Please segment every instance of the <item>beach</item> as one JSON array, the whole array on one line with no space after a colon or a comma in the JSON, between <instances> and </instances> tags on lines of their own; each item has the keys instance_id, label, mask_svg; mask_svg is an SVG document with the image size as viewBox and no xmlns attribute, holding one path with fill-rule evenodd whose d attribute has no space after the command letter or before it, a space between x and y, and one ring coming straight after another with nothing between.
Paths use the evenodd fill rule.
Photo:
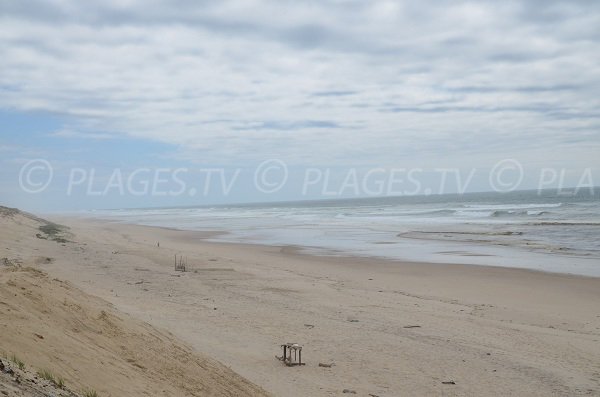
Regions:
<instances>
[{"instance_id":1,"label":"beach","mask_svg":"<svg viewBox=\"0 0 600 397\"><path fill-rule=\"evenodd\" d=\"M468 264L517 268L600 277L600 245L597 237L600 225L600 192L581 191L578 195L566 196L547 191L496 192L423 196L372 197L357 199L340 199L228 205L202 205L186 207L139 208L109 209L83 212L83 216L126 223L211 233L210 241L236 243L299 247L302 251L322 256L356 256L414 262Z\"/></svg>"},{"instance_id":2,"label":"beach","mask_svg":"<svg viewBox=\"0 0 600 397\"><path fill-rule=\"evenodd\" d=\"M129 1L21 0L0 2L0 164L0 397L259 397L600 396L600 1L503 2L351 1Z\"/></svg>"},{"instance_id":3,"label":"beach","mask_svg":"<svg viewBox=\"0 0 600 397\"><path fill-rule=\"evenodd\" d=\"M85 261L94 248L88 249L78 236L69 232L67 228L15 209L0 207L0 241L2 252L0 264L0 393L9 397L28 396L96 397L101 396L268 396L264 390L238 375L217 360L200 353L165 329L160 330L150 324L119 310L109 302L91 294L85 284L75 285L67 280L71 277L59 278L46 267L55 263L62 270L71 259Z\"/></svg>"},{"instance_id":4,"label":"beach","mask_svg":"<svg viewBox=\"0 0 600 397\"><path fill-rule=\"evenodd\" d=\"M291 246L269 246L208 242L211 233L132 225L71 217L56 217L51 220L68 227L69 242L62 244L37 238L4 237L6 255L41 256L52 258L37 265L40 269L110 303L120 311L174 335L200 353L219 361L256 385L277 396L340 395L354 391L358 395L394 396L403 395L524 395L531 396L600 394L600 278L486 266L402 262L375 258L314 256ZM286 367L276 359L282 343L294 342L303 346L303 367ZM187 272L174 272L175 254L186 258Z\"/></svg>"}]
</instances>

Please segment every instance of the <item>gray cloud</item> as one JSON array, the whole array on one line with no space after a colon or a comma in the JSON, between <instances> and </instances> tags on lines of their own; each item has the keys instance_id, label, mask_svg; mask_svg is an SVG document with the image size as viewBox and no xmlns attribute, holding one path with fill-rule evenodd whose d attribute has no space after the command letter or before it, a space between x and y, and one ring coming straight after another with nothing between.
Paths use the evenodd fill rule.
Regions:
<instances>
[{"instance_id":1,"label":"gray cloud","mask_svg":"<svg viewBox=\"0 0 600 397\"><path fill-rule=\"evenodd\" d=\"M347 91L340 90L336 90L338 91L332 90L334 91L321 91L313 93L312 95L316 97L343 96L352 95L357 93L356 91L352 91L346 90Z\"/></svg>"},{"instance_id":2,"label":"gray cloud","mask_svg":"<svg viewBox=\"0 0 600 397\"><path fill-rule=\"evenodd\" d=\"M451 87L447 91L463 93L487 93L510 92L524 92L535 93L539 92L543 93L557 91L575 91L585 89L583 86L571 84L561 84L557 85L524 86L504 86L506 87L489 85L485 86L473 86Z\"/></svg>"},{"instance_id":3,"label":"gray cloud","mask_svg":"<svg viewBox=\"0 0 600 397\"><path fill-rule=\"evenodd\" d=\"M294 161L342 163L396 161L400 152L405 160L421 161L423 154L447 158L449 146L458 159L462 153L512 154L516 145L535 142L557 152L562 144L580 144L591 159L597 149L600 77L600 3L579 1L486 2L316 1L140 1L36 1L0 2L0 107L25 111L37 110L67 114L72 124L60 135L65 138L106 131L106 137L127 136L165 142L201 152L206 159L256 160L275 153Z\"/></svg>"},{"instance_id":4,"label":"gray cloud","mask_svg":"<svg viewBox=\"0 0 600 397\"><path fill-rule=\"evenodd\" d=\"M288 131L315 128L325 128L329 129L334 128L343 128L337 123L332 121L320 120L302 120L293 122L281 121L265 121L242 126L233 128L237 130L281 130Z\"/></svg>"}]
</instances>

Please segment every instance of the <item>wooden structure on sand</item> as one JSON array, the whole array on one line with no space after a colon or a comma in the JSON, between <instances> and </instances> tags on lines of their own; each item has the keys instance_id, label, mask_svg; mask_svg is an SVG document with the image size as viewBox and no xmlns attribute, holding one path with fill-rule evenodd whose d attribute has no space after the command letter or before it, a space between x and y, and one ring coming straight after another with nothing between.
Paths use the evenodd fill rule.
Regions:
<instances>
[{"instance_id":1,"label":"wooden structure on sand","mask_svg":"<svg viewBox=\"0 0 600 397\"><path fill-rule=\"evenodd\" d=\"M302 346L296 343L288 343L280 345L283 349L283 355L280 357L276 357L287 366L301 366L306 364L302 362L301 356L302 350Z\"/></svg>"},{"instance_id":2,"label":"wooden structure on sand","mask_svg":"<svg viewBox=\"0 0 600 397\"><path fill-rule=\"evenodd\" d=\"M186 272L187 256L184 261L184 258L181 254L179 257L179 262L177 254L175 254L175 271L177 271Z\"/></svg>"}]
</instances>

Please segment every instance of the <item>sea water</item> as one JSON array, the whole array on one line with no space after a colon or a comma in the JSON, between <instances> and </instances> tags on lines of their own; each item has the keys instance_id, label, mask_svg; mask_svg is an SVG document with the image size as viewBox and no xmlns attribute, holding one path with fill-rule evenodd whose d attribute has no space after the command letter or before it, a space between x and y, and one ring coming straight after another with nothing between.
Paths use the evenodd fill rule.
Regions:
<instances>
[{"instance_id":1,"label":"sea water","mask_svg":"<svg viewBox=\"0 0 600 397\"><path fill-rule=\"evenodd\" d=\"M95 211L94 216L130 223L177 228L186 230L219 231L212 241L298 246L305 250L324 255L358 255L399 260L505 266L600 277L600 187L597 193L588 189L575 193L548 191L522 191L506 193L473 193L458 195L411 196L287 202L279 203L140 209L123 209Z\"/></svg>"}]
</instances>

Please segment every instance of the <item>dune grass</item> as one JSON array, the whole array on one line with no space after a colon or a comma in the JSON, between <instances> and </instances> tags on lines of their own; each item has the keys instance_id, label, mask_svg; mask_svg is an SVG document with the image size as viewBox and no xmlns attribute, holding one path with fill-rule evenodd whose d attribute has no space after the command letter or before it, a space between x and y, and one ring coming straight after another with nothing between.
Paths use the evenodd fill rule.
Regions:
<instances>
[{"instance_id":1,"label":"dune grass","mask_svg":"<svg viewBox=\"0 0 600 397\"><path fill-rule=\"evenodd\" d=\"M45 370L42 370L38 371L38 376L43 379L47 380L53 383L57 383L55 381L54 375L49 371L44 369Z\"/></svg>"},{"instance_id":2,"label":"dune grass","mask_svg":"<svg viewBox=\"0 0 600 397\"><path fill-rule=\"evenodd\" d=\"M25 367L25 363L18 358L15 354L12 354L11 358L9 359L16 365L17 365L20 370L24 370Z\"/></svg>"},{"instance_id":3,"label":"dune grass","mask_svg":"<svg viewBox=\"0 0 600 397\"><path fill-rule=\"evenodd\" d=\"M36 235L38 238L47 239L60 243L64 243L69 242L64 236L65 228L64 226L49 222L40 226L37 228L47 236L45 237L40 235Z\"/></svg>"},{"instance_id":4,"label":"dune grass","mask_svg":"<svg viewBox=\"0 0 600 397\"><path fill-rule=\"evenodd\" d=\"M45 369L43 370L38 371L38 376L43 379L47 380L55 384L58 388L63 389L65 388L65 381L63 377L57 376L55 377L53 373L48 370Z\"/></svg>"},{"instance_id":5,"label":"dune grass","mask_svg":"<svg viewBox=\"0 0 600 397\"><path fill-rule=\"evenodd\" d=\"M86 397L99 397L98 393L94 390L90 389L86 389L82 391L83 396Z\"/></svg>"}]
</instances>

